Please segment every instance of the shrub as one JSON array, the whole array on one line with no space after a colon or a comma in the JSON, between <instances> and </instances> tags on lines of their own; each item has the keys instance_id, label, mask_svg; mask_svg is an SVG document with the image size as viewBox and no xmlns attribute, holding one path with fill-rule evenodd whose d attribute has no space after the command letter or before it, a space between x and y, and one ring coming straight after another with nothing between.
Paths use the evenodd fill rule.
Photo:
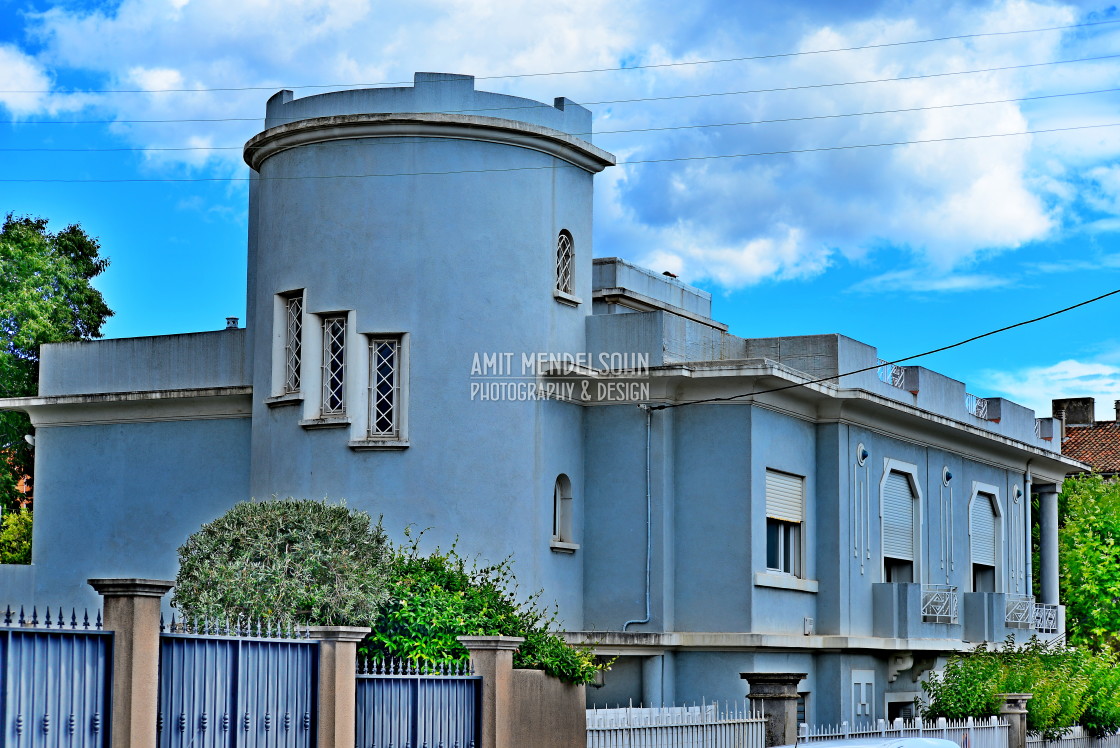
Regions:
<instances>
[{"instance_id":1,"label":"shrub","mask_svg":"<svg viewBox=\"0 0 1120 748\"><path fill-rule=\"evenodd\" d=\"M179 551L180 566L172 602L185 616L205 618L261 618L296 624L372 626L385 599L390 550L380 523L373 525L368 514L320 501L286 499L242 502L189 537Z\"/></svg>"},{"instance_id":2,"label":"shrub","mask_svg":"<svg viewBox=\"0 0 1120 748\"><path fill-rule=\"evenodd\" d=\"M557 626L556 615L540 605L540 592L530 596L522 603L518 603L510 559L494 565L480 566L461 557L454 547L445 552L437 549L425 556L419 552L420 536L415 536L395 551L389 585L389 601L360 650L363 655L376 659L391 657L408 658L435 664L464 663L469 655L456 638L461 635L499 635L524 637L525 641L514 655L514 667L540 669L567 682L590 683L600 667L589 650L571 647L550 631Z\"/></svg>"},{"instance_id":3,"label":"shrub","mask_svg":"<svg viewBox=\"0 0 1120 748\"><path fill-rule=\"evenodd\" d=\"M921 683L929 701L923 710L923 717L927 719L945 718L956 719L987 717L997 715L1002 700L997 695L1002 692L1003 667L996 654L979 647L971 652L951 655L942 674L933 672Z\"/></svg>"},{"instance_id":4,"label":"shrub","mask_svg":"<svg viewBox=\"0 0 1120 748\"><path fill-rule=\"evenodd\" d=\"M11 564L31 564L31 554L33 515L31 510L24 508L17 511L4 513L0 526L0 563Z\"/></svg>"}]
</instances>

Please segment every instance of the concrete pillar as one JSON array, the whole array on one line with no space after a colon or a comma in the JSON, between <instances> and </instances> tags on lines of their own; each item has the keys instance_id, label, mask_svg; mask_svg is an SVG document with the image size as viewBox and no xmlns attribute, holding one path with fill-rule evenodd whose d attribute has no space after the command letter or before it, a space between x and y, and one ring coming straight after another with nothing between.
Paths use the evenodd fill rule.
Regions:
<instances>
[{"instance_id":1,"label":"concrete pillar","mask_svg":"<svg viewBox=\"0 0 1120 748\"><path fill-rule=\"evenodd\" d=\"M766 747L797 744L797 704L798 694L797 687L800 681L806 677L807 673L741 673L741 678L748 681L750 689L748 695L752 711L763 711L766 719Z\"/></svg>"},{"instance_id":2,"label":"concrete pillar","mask_svg":"<svg viewBox=\"0 0 1120 748\"><path fill-rule=\"evenodd\" d=\"M371 630L367 627L335 626L308 626L307 630L311 638L319 641L318 735L318 748L352 748L355 744L356 674L357 645Z\"/></svg>"},{"instance_id":3,"label":"concrete pillar","mask_svg":"<svg viewBox=\"0 0 1120 748\"><path fill-rule=\"evenodd\" d=\"M111 748L155 748L157 744L159 639L161 599L174 585L173 581L127 578L117 579L88 579L88 583L102 596L104 630L113 632L113 651Z\"/></svg>"},{"instance_id":4,"label":"concrete pillar","mask_svg":"<svg viewBox=\"0 0 1120 748\"><path fill-rule=\"evenodd\" d=\"M469 651L475 674L481 676L482 682L480 725L480 742L477 748L513 748L511 737L512 731L509 721L512 710L512 656L524 640L520 637L492 636L461 636L457 638ZM321 744L318 748L330 748Z\"/></svg>"},{"instance_id":5,"label":"concrete pillar","mask_svg":"<svg viewBox=\"0 0 1120 748\"><path fill-rule=\"evenodd\" d=\"M1032 694L1024 693L1008 693L999 695L1004 701L999 710L999 714L1009 723L1008 748L1026 748L1027 730L1027 713L1026 704L1028 700L1032 698Z\"/></svg>"},{"instance_id":6,"label":"concrete pillar","mask_svg":"<svg viewBox=\"0 0 1120 748\"><path fill-rule=\"evenodd\" d=\"M1058 496L1057 487L1052 484L1035 488L1039 496L1040 515L1040 603L1059 604L1059 564L1058 541Z\"/></svg>"},{"instance_id":7,"label":"concrete pillar","mask_svg":"<svg viewBox=\"0 0 1120 748\"><path fill-rule=\"evenodd\" d=\"M642 706L647 707L659 708L665 705L663 688L664 662L662 655L643 656L642 671Z\"/></svg>"}]
</instances>

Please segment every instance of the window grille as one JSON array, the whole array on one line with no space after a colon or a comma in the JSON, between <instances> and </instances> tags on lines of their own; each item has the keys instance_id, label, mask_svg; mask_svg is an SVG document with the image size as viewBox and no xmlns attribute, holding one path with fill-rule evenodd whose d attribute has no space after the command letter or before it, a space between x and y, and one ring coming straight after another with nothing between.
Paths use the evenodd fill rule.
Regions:
<instances>
[{"instance_id":1,"label":"window grille","mask_svg":"<svg viewBox=\"0 0 1120 748\"><path fill-rule=\"evenodd\" d=\"M369 370L368 401L369 407L367 433L370 439L399 439L400 377L400 340L393 338L371 338L369 342Z\"/></svg>"},{"instance_id":2,"label":"window grille","mask_svg":"<svg viewBox=\"0 0 1120 748\"><path fill-rule=\"evenodd\" d=\"M559 235L557 242L556 263L556 290L566 294L573 294L573 275L574 249L571 235L566 231L562 231Z\"/></svg>"},{"instance_id":3,"label":"window grille","mask_svg":"<svg viewBox=\"0 0 1120 748\"><path fill-rule=\"evenodd\" d=\"M303 297L301 293L300 295L290 297L286 300L285 327L285 366L284 393L299 393L301 386L301 362L302 350L301 341L303 318Z\"/></svg>"},{"instance_id":4,"label":"window grille","mask_svg":"<svg viewBox=\"0 0 1120 748\"><path fill-rule=\"evenodd\" d=\"M322 361L322 392L321 415L343 415L345 411L345 390L344 386L346 318L341 316L325 318L322 323L323 340Z\"/></svg>"}]
</instances>

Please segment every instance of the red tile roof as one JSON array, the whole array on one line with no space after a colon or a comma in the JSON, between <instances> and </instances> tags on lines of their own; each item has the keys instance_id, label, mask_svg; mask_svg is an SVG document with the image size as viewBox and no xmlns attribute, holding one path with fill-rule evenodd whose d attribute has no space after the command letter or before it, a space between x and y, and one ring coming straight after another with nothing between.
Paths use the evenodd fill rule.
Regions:
<instances>
[{"instance_id":1,"label":"red tile roof","mask_svg":"<svg viewBox=\"0 0 1120 748\"><path fill-rule=\"evenodd\" d=\"M1062 454L1092 465L1095 471L1103 473L1113 473L1120 472L1120 422L1110 421L1099 421L1090 426L1067 426L1066 437L1062 445Z\"/></svg>"}]
</instances>

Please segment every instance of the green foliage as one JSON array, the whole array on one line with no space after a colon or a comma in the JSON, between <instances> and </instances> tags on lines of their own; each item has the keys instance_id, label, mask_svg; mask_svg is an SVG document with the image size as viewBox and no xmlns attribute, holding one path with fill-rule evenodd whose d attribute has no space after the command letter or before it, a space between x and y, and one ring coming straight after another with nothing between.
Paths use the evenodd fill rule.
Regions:
<instances>
[{"instance_id":1,"label":"green foliage","mask_svg":"<svg viewBox=\"0 0 1120 748\"><path fill-rule=\"evenodd\" d=\"M373 525L368 514L320 501L286 499L242 502L189 537L179 551L180 568L172 602L185 616L213 618L262 618L297 624L371 626L376 620L385 597L391 550L380 524Z\"/></svg>"},{"instance_id":2,"label":"green foliage","mask_svg":"<svg viewBox=\"0 0 1120 748\"><path fill-rule=\"evenodd\" d=\"M467 651L455 638L462 635L499 635L524 637L525 641L514 655L514 667L539 669L568 682L590 683L600 667L589 650L572 647L549 631L557 627L556 614L541 606L539 592L518 603L510 558L496 565L480 566L461 557L453 546L447 553L437 549L426 556L419 551L420 536L416 536L395 551L389 589L390 599L361 650L364 655L376 659L391 657L409 658L432 663L460 663L467 659Z\"/></svg>"},{"instance_id":3,"label":"green foliage","mask_svg":"<svg viewBox=\"0 0 1120 748\"><path fill-rule=\"evenodd\" d=\"M1063 484L1060 508L1063 519L1059 532L1060 567L1062 572L1061 601L1066 607L1067 634L1071 643L1086 645L1094 648L1109 647L1120 650L1120 607L1115 603L1120 597L1120 482L1104 480L1100 475L1091 474L1067 479Z\"/></svg>"},{"instance_id":4,"label":"green foliage","mask_svg":"<svg viewBox=\"0 0 1120 748\"><path fill-rule=\"evenodd\" d=\"M57 233L48 232L45 219L13 216L9 213L0 232L0 397L30 396L37 393L40 346L46 343L73 341L100 337L102 324L112 313L90 281L106 269L109 261L99 256L99 243L75 224ZM20 477L26 477L30 486L33 476L32 452L23 437L32 431L27 415L0 411L0 475L0 505L8 509L15 509L28 497L15 489Z\"/></svg>"},{"instance_id":5,"label":"green foliage","mask_svg":"<svg viewBox=\"0 0 1120 748\"><path fill-rule=\"evenodd\" d=\"M992 716L998 713L1001 693L1029 693L1033 696L1027 703L1027 729L1050 740L1060 736L1072 726L1079 723L1095 733L1111 732L1120 726L1120 677L1116 673L1112 654L1097 655L1085 649L1044 644L1035 639L1019 647L1009 638L1000 650L988 651L982 647L951 656L942 674L932 673L922 685L928 701L922 716L930 720L940 717L955 719Z\"/></svg>"},{"instance_id":6,"label":"green foliage","mask_svg":"<svg viewBox=\"0 0 1120 748\"><path fill-rule=\"evenodd\" d=\"M0 522L0 563L9 564L29 564L31 560L32 526L33 515L31 511L25 508L18 511L6 512Z\"/></svg>"}]
</instances>

